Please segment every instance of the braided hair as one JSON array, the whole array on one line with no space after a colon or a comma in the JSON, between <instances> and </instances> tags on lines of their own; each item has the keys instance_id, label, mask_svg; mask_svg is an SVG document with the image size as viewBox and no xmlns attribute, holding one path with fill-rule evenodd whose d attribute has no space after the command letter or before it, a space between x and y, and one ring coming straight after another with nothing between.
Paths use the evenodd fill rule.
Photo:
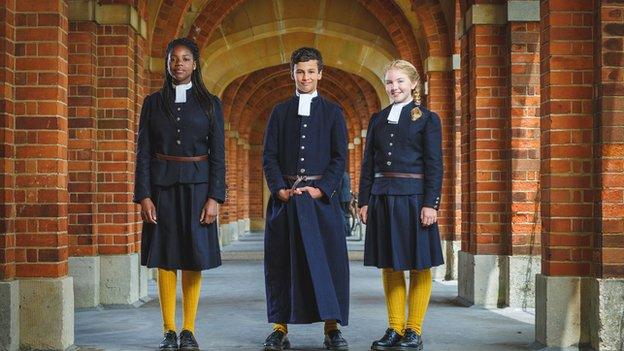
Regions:
<instances>
[{"instance_id":1,"label":"braided hair","mask_svg":"<svg viewBox=\"0 0 624 351\"><path fill-rule=\"evenodd\" d=\"M164 110L170 119L174 119L174 114L172 106L169 102L175 100L174 79L169 72L169 57L176 46L185 46L192 54L196 66L191 75L191 81L194 88L192 92L209 120L211 127L213 126L214 120L216 97L208 91L203 81L201 74L199 51L197 44L191 39L183 37L172 40L167 46L165 61L165 73L163 85L161 89L162 100Z\"/></svg>"}]
</instances>

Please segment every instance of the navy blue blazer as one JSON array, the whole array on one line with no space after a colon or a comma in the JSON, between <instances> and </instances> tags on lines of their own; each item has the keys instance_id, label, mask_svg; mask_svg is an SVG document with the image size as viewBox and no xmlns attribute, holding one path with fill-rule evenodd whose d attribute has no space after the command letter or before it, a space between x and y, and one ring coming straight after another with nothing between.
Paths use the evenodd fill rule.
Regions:
<instances>
[{"instance_id":1,"label":"navy blue blazer","mask_svg":"<svg viewBox=\"0 0 624 351\"><path fill-rule=\"evenodd\" d=\"M194 87L187 91L187 103L175 103L171 101L174 119L169 118L163 108L163 99L160 91L146 97L143 103L140 120L137 144L134 202L138 203L143 199L151 196L151 186L168 186L178 183L209 183L208 196L222 204L225 199L225 162L224 139L224 125L222 108L219 99L215 98L216 103L214 107L214 123L211 124L193 93ZM175 156L192 156L209 155L208 160L195 162L183 162L160 160L155 157L156 153Z\"/></svg>"},{"instance_id":2,"label":"navy blue blazer","mask_svg":"<svg viewBox=\"0 0 624 351\"><path fill-rule=\"evenodd\" d=\"M263 164L265 175L269 189L274 196L282 189L289 188L282 176L287 175L322 175L322 179L310 182L306 184L319 188L327 197L331 198L340 184L345 167L347 154L347 141L346 126L341 107L319 96L312 99L310 116L297 116L299 98L295 96L283 103L279 104L274 108L267 126L264 143Z\"/></svg>"},{"instance_id":3,"label":"navy blue blazer","mask_svg":"<svg viewBox=\"0 0 624 351\"><path fill-rule=\"evenodd\" d=\"M441 132L441 122L437 114L420 106L423 115L414 122L411 118L411 111L416 105L412 102L402 108L398 124L387 123L387 119L392 105L373 115L369 123L361 169L360 185L358 201L360 207L367 205L371 195L401 195L424 194L423 206L438 209L441 191L443 171L442 163ZM425 179L391 178L375 178L374 174L380 172L423 173Z\"/></svg>"}]
</instances>

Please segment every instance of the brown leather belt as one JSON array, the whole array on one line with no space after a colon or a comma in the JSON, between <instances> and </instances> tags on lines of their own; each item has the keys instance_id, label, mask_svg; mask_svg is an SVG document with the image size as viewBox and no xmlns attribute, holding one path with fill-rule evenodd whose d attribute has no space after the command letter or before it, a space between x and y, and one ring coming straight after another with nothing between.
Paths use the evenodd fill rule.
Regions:
<instances>
[{"instance_id":1,"label":"brown leather belt","mask_svg":"<svg viewBox=\"0 0 624 351\"><path fill-rule=\"evenodd\" d=\"M208 155L204 155L188 157L179 156L163 155L165 154L156 153L156 158L162 160L174 161L179 162L194 162L203 161L208 159Z\"/></svg>"},{"instance_id":2,"label":"brown leather belt","mask_svg":"<svg viewBox=\"0 0 624 351\"><path fill-rule=\"evenodd\" d=\"M411 173L389 172L380 172L374 174L375 179L376 178L402 178L419 179L423 179L424 175L421 173Z\"/></svg>"},{"instance_id":3,"label":"brown leather belt","mask_svg":"<svg viewBox=\"0 0 624 351\"><path fill-rule=\"evenodd\" d=\"M322 175L284 175L283 177L284 179L293 181L293 183L291 187L291 189L295 189L302 181L317 180L318 180L322 179Z\"/></svg>"}]
</instances>

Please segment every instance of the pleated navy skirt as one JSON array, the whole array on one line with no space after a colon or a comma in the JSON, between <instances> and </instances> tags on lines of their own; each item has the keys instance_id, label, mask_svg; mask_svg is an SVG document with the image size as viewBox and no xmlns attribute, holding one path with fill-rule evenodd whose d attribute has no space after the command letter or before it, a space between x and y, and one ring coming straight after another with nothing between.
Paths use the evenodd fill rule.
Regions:
<instances>
[{"instance_id":1,"label":"pleated navy skirt","mask_svg":"<svg viewBox=\"0 0 624 351\"><path fill-rule=\"evenodd\" d=\"M420 219L420 214L422 207L423 195L371 195L368 207L368 214L366 230L364 261L364 266L375 266L379 268L392 268L396 270L421 270L440 265L444 263L441 246L439 231L437 223L427 227L422 226Z\"/></svg>"},{"instance_id":2,"label":"pleated navy skirt","mask_svg":"<svg viewBox=\"0 0 624 351\"><path fill-rule=\"evenodd\" d=\"M143 223L141 255L141 264L150 268L174 269L200 271L220 266L221 262L217 222L207 225L200 223L200 217L203 206L207 200L208 188L208 183L200 183L196 184L176 184L166 187L156 186L152 188L152 199L157 209L157 224Z\"/></svg>"}]
</instances>

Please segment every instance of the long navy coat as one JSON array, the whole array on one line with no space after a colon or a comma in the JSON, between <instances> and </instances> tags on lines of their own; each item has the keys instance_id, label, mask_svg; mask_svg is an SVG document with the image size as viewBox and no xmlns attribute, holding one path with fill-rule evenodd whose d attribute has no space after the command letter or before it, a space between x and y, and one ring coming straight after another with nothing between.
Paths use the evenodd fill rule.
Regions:
<instances>
[{"instance_id":1,"label":"long navy coat","mask_svg":"<svg viewBox=\"0 0 624 351\"><path fill-rule=\"evenodd\" d=\"M343 325L348 324L349 294L349 271L347 251L339 200L335 195L345 168L347 153L346 127L341 108L319 96L311 101L311 116L298 116L298 96L276 106L271 115L266 131L264 145L263 166L271 196L268 203L265 239L265 277L268 321L275 323L310 323L325 320L335 319ZM301 182L298 187L309 185L320 189L324 195L321 199L313 199L305 192L301 195L295 195L286 203L277 198L278 190L291 187L293 182L284 179L284 175L321 175L323 179Z\"/></svg>"}]
</instances>

